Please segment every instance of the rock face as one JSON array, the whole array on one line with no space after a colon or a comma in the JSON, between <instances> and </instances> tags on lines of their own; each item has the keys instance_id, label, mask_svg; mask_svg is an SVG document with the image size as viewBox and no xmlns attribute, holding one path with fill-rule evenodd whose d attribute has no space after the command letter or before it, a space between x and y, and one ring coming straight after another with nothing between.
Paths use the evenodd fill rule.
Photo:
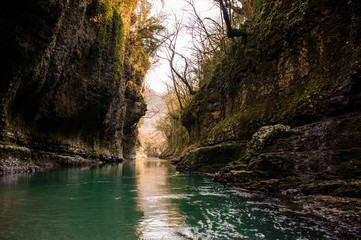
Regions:
<instances>
[{"instance_id":1,"label":"rock face","mask_svg":"<svg viewBox=\"0 0 361 240\"><path fill-rule=\"evenodd\" d=\"M0 40L1 56L0 118L1 144L0 172L10 172L18 169L9 167L10 162L22 165L21 171L38 167L61 165L74 165L92 163L96 160L115 161L133 157L137 133L136 125L140 117L145 114L146 107L141 92L145 72L147 67L132 58L126 41L134 10L136 6L136 1L118 1L120 5L115 8L110 1L100 0L77 0L63 1L27 0L22 2L13 1L1 9L0 27L3 34ZM136 74L136 66L144 69L142 74Z\"/></svg>"},{"instance_id":2,"label":"rock face","mask_svg":"<svg viewBox=\"0 0 361 240\"><path fill-rule=\"evenodd\" d=\"M194 149L189 149L184 155L177 159L172 161L177 164L177 169L181 171L187 171L191 172L193 171L205 173L212 173L216 172L226 164L239 159L245 152L246 146L245 142L225 142L227 143L222 143L212 146L207 146Z\"/></svg>"},{"instance_id":3,"label":"rock face","mask_svg":"<svg viewBox=\"0 0 361 240\"><path fill-rule=\"evenodd\" d=\"M309 194L326 194L334 200L317 197L321 202L304 201L320 209L312 213L324 216L339 212L335 219L346 221L360 232L361 212L361 201L340 200L335 198L348 197L360 198L361 158L361 1L342 2L338 1L298 0L296 1L264 1L264 7L256 17L249 22L249 36L246 46L239 40L235 40L226 55L218 65L208 83L201 88L182 116L182 121L189 133L192 150L179 159L179 168L200 171L218 162L218 171L215 175L214 180L248 189L265 191L273 194L278 193L305 196ZM221 146L234 141L247 143L237 149L241 155L237 157L221 157L211 154L213 146ZM357 202L356 207L349 205L336 212L336 207L346 203Z\"/></svg>"},{"instance_id":4,"label":"rock face","mask_svg":"<svg viewBox=\"0 0 361 240\"><path fill-rule=\"evenodd\" d=\"M357 1L350 1L346 4L335 1L300 1L266 1L262 11L250 23L249 37L246 47L241 41L235 40L225 57L216 68L211 79L200 90L182 116L182 121L190 135L190 145L200 147L211 146L231 141L249 141L247 150L234 164L218 173L216 179L228 182L245 182L241 177L256 174L259 179L278 179L290 176L303 180L328 179L360 179L361 134L360 130L361 120L361 50L361 4ZM236 173L238 179L232 179L230 172ZM263 140L256 140L256 136L251 140L254 133ZM224 166L230 160L224 159ZM260 144L251 148L252 144Z\"/></svg>"}]
</instances>

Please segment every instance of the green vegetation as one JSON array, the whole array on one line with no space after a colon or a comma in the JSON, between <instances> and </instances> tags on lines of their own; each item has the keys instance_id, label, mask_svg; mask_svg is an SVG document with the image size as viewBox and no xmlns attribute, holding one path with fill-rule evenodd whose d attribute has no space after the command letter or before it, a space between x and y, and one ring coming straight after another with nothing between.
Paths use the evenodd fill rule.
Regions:
<instances>
[{"instance_id":1,"label":"green vegetation","mask_svg":"<svg viewBox=\"0 0 361 240\"><path fill-rule=\"evenodd\" d=\"M184 127L181 122L179 114L173 114L168 115L167 117L159 120L157 128L167 137L168 146L161 156L163 158L173 158L182 155L186 149L188 145L189 141L189 136L188 132Z\"/></svg>"},{"instance_id":2,"label":"green vegetation","mask_svg":"<svg viewBox=\"0 0 361 240\"><path fill-rule=\"evenodd\" d=\"M98 15L96 20L99 26L99 43L98 47L99 51L99 70L101 70L103 63L107 58L106 54L110 52L113 56L114 61L113 66L113 76L115 83L119 80L124 70L123 59L127 55L133 68L133 82L137 82L139 79L143 79L147 70L150 68L150 58L153 57L159 46L160 39L156 38L158 34L165 29L161 24L162 20L154 17L150 17L151 4L145 0L136 1L124 0L99 0L98 7Z\"/></svg>"},{"instance_id":3,"label":"green vegetation","mask_svg":"<svg viewBox=\"0 0 361 240\"><path fill-rule=\"evenodd\" d=\"M68 1L62 0L54 0L56 3L58 7L59 5L60 9L64 9L68 4Z\"/></svg>"},{"instance_id":4,"label":"green vegetation","mask_svg":"<svg viewBox=\"0 0 361 240\"><path fill-rule=\"evenodd\" d=\"M97 19L99 27L99 43L98 47L99 53L99 57L98 61L99 65L99 71L101 71L103 64L104 59L109 47L109 42L112 47L112 52L114 55L114 64L113 68L114 80L119 79L121 68L122 70L122 57L124 49L125 27L122 18L122 10L131 11L131 4L125 7L122 0L100 0L98 4L98 12L99 14ZM101 77L99 74L99 80Z\"/></svg>"},{"instance_id":5,"label":"green vegetation","mask_svg":"<svg viewBox=\"0 0 361 240\"><path fill-rule=\"evenodd\" d=\"M91 158L94 159L99 159L100 155L97 148L96 140L94 138L93 140L93 145L92 147L88 147L88 151Z\"/></svg>"},{"instance_id":6,"label":"green vegetation","mask_svg":"<svg viewBox=\"0 0 361 240\"><path fill-rule=\"evenodd\" d=\"M307 185L302 188L302 192L306 194L315 194L330 195L342 197L354 197L361 198L361 182L357 181L355 182L342 182L316 184L311 184Z\"/></svg>"}]
</instances>

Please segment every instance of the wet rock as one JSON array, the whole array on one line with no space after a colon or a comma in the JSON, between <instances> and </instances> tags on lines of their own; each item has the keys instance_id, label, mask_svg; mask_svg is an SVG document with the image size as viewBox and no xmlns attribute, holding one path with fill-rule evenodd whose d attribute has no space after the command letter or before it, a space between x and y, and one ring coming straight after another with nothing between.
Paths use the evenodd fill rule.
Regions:
<instances>
[{"instance_id":1,"label":"wet rock","mask_svg":"<svg viewBox=\"0 0 361 240\"><path fill-rule=\"evenodd\" d=\"M40 170L40 167L33 163L31 157L31 150L25 147L14 146L8 145L0 145L0 175L16 173L25 172L31 171L32 172Z\"/></svg>"},{"instance_id":2,"label":"wet rock","mask_svg":"<svg viewBox=\"0 0 361 240\"><path fill-rule=\"evenodd\" d=\"M311 214L327 220L337 225L337 226L347 230L350 234L349 236L345 236L344 239L357 239L356 236L359 237L361 232L361 200L358 198L350 198L338 197L323 195L314 195L312 196L301 196L296 198L299 204L302 204L302 208L307 212Z\"/></svg>"},{"instance_id":3,"label":"wet rock","mask_svg":"<svg viewBox=\"0 0 361 240\"><path fill-rule=\"evenodd\" d=\"M312 194L325 195L331 195L333 196L344 197L361 198L361 182L360 180L352 181L345 181L339 180L337 181L326 181L318 183L317 182L307 185L303 186L302 191L303 193L308 195Z\"/></svg>"}]
</instances>

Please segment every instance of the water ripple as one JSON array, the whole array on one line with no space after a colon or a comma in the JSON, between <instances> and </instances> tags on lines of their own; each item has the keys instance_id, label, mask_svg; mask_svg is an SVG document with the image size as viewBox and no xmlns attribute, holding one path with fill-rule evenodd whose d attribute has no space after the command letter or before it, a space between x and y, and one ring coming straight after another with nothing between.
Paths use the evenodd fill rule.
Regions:
<instances>
[{"instance_id":1,"label":"water ripple","mask_svg":"<svg viewBox=\"0 0 361 240\"><path fill-rule=\"evenodd\" d=\"M210 177L175 173L175 169L166 161L158 159L144 159L144 160L88 169L72 169L31 175L17 176L15 181L0 181L0 239L85 239L197 239L340 239L338 229L316 220L281 210L286 207L280 202L271 201L261 195L227 188L212 181Z\"/></svg>"}]
</instances>

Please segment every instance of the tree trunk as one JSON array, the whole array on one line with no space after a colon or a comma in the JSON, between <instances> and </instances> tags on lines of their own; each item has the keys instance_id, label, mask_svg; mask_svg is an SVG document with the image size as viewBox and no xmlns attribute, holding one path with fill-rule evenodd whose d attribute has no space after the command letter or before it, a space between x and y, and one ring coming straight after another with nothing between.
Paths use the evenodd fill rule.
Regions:
<instances>
[{"instance_id":1,"label":"tree trunk","mask_svg":"<svg viewBox=\"0 0 361 240\"><path fill-rule=\"evenodd\" d=\"M223 17L227 28L227 37L231 38L238 37L242 37L244 40L246 44L247 41L247 31L239 29L234 29L231 24L230 18L226 7L223 1L224 0L219 0L220 5L223 13Z\"/></svg>"}]
</instances>

